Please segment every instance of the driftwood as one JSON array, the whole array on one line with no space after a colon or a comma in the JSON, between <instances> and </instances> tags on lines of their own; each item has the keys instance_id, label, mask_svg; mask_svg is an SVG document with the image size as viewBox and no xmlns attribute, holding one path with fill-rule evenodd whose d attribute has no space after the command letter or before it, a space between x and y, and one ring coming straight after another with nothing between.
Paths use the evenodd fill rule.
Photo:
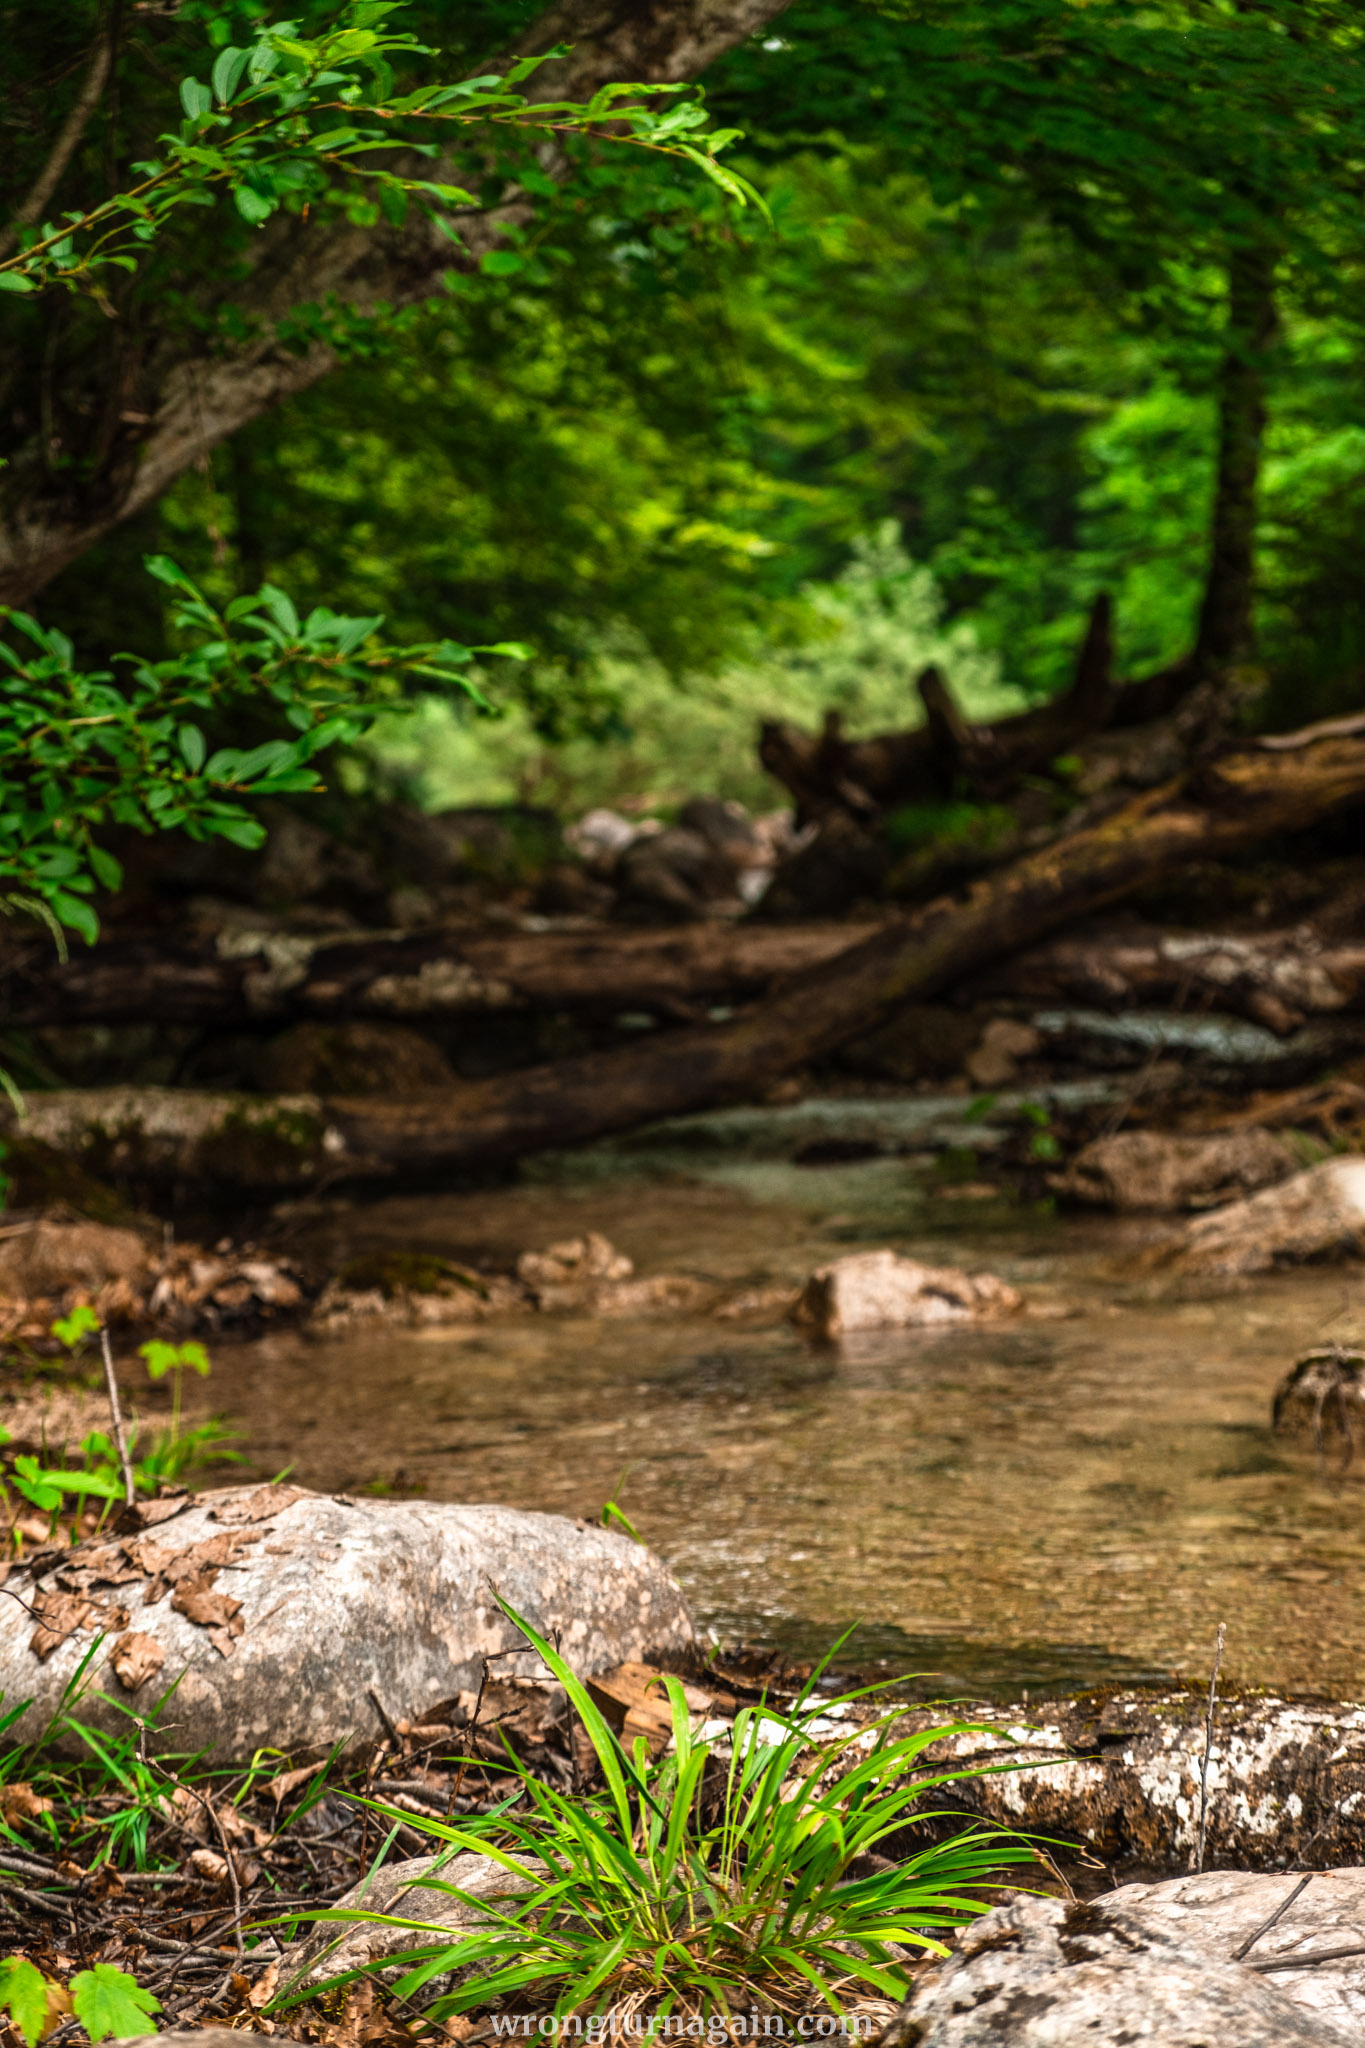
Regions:
<instances>
[{"instance_id":1,"label":"driftwood","mask_svg":"<svg viewBox=\"0 0 1365 2048\"><path fill-rule=\"evenodd\" d=\"M1364 717L1246 744L973 884L964 894L887 923L827 964L796 976L783 990L727 1021L658 1033L640 1042L431 1094L395 1100L236 1099L165 1090L58 1091L31 1099L29 1133L82 1157L91 1168L175 1182L191 1174L235 1187L297 1185L377 1173L439 1173L585 1141L739 1098L881 1023L903 1003L953 986L986 963L1186 865L1310 823L1365 795Z\"/></svg>"},{"instance_id":2,"label":"driftwood","mask_svg":"<svg viewBox=\"0 0 1365 2048\"><path fill-rule=\"evenodd\" d=\"M453 931L315 937L245 929L204 945L111 939L59 962L45 936L0 956L0 1013L9 1027L147 1020L223 1028L304 1018L436 1021L464 1014L536 1006L599 1012L638 1010L694 1021L708 1004L752 998L787 976L827 963L868 929L842 922L789 926L713 923L660 930L607 928L583 933L509 933Z\"/></svg>"},{"instance_id":3,"label":"driftwood","mask_svg":"<svg viewBox=\"0 0 1365 2048\"><path fill-rule=\"evenodd\" d=\"M1236 935L1165 931L1137 923L1078 930L1000 962L970 980L959 993L981 998L1004 997L1043 1004L1064 1001L1125 1008L1167 1002L1196 1013L1209 1008L1244 1015L1283 1036L1299 1028L1308 1016L1360 1007L1365 1001L1365 941L1325 942L1306 929Z\"/></svg>"},{"instance_id":4,"label":"driftwood","mask_svg":"<svg viewBox=\"0 0 1365 2048\"><path fill-rule=\"evenodd\" d=\"M1200 1770L1206 1743L1206 1683L1187 1692L1103 1691L1019 1706L973 1705L969 1720L994 1727L994 1735L971 1731L936 1744L928 1754L934 1765L1006 1764L1000 1774L957 1780L950 1789L954 1802L989 1819L1084 1843L1107 1861L1137 1860L1151 1867L1182 1868L1197 1845ZM1291 1699L1260 1692L1219 1698L1215 1711L1208 1783L1207 1846L1209 1862L1255 1869L1360 1864L1365 1841L1360 1809L1365 1793L1365 1704ZM925 1727L934 1717L916 1710L908 1726Z\"/></svg>"},{"instance_id":5,"label":"driftwood","mask_svg":"<svg viewBox=\"0 0 1365 2048\"><path fill-rule=\"evenodd\" d=\"M982 802L998 799L1096 733L1146 723L1173 710L1198 682L1201 672L1191 657L1138 682L1118 683L1112 678L1112 610L1107 595L1096 598L1070 689L1041 707L989 724L972 724L962 713L938 669L927 667L915 681L925 722L907 729L854 740L845 739L839 712L828 713L821 732L813 735L783 720L761 726L759 752L764 766L793 794L801 823L840 809L863 818L896 805L939 801L965 790Z\"/></svg>"},{"instance_id":6,"label":"driftwood","mask_svg":"<svg viewBox=\"0 0 1365 2048\"><path fill-rule=\"evenodd\" d=\"M657 930L607 927L584 933L500 933L457 931L312 937L241 931L223 946L112 939L61 962L43 937L0 956L0 1013L11 1028L156 1020L218 1029L280 1025L304 1018L432 1023L490 1011L543 1008L608 1016L630 1010L681 1022L698 1022L709 1007L755 999L789 978L829 963L880 927L832 920L800 924L716 923ZM958 1000L1085 1004L1114 1009L1157 1003L1244 1015L1283 1036L1299 1028L1308 1016L1365 1008L1365 941L1323 941L1307 929L1245 934L1171 932L1134 922L1082 928L995 963L955 987Z\"/></svg>"}]
</instances>

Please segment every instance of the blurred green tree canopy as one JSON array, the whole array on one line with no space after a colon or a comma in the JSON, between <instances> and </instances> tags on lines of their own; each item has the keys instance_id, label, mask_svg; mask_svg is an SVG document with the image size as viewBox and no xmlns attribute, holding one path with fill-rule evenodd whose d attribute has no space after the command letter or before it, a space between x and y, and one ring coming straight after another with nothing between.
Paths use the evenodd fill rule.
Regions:
<instances>
[{"instance_id":1,"label":"blurred green tree canopy","mask_svg":"<svg viewBox=\"0 0 1365 2048\"><path fill-rule=\"evenodd\" d=\"M868 636L848 615L848 580L892 532L902 575L926 573L932 627L888 599L886 617L904 621L904 705L925 634L950 634L973 675L1024 700L1047 695L1067 677L1091 597L1112 590L1126 674L1175 659L1195 638L1205 588L1226 366L1250 355L1264 386L1255 615L1276 704L1326 712L1361 700L1365 596L1356 564L1365 499L1360 192L1365 171L1365 55L1358 9L1325 0L797 0L705 71L713 116L745 131L735 161L765 191L773 225L684 186L675 167L576 143L573 168L487 260L411 304L325 311L342 366L209 448L155 504L90 548L43 591L43 615L98 651L165 638L159 593L135 574L144 551L171 553L220 601L267 578L347 612L382 613L396 638L530 641L539 658L490 682L522 709L480 761L452 723L450 763L476 790L545 778L545 740L584 750L595 736L629 743L630 774L645 783L694 736L698 769L787 687L792 708L813 716L812 677L835 698ZM185 0L178 11L127 10L116 81L84 132L61 199L99 188L153 125L190 48L243 37L264 6ZM11 68L0 168L6 190L25 190L51 128L51 99L69 104L108 10L77 0L59 18L0 5ZM218 211L168 246L118 311L146 360L176 327L233 322L230 276L249 231ZM107 360L106 315L82 306L44 323L6 304L2 377L16 446ZM541 10L520 0L419 0L394 16L467 70L531 33ZM1265 347L1229 330L1229 274L1250 257L1273 285L1275 327ZM870 687L847 698L854 722L896 722L895 656L882 637ZM482 164L490 200L511 165ZM329 10L298 0L303 28Z\"/></svg>"}]
</instances>

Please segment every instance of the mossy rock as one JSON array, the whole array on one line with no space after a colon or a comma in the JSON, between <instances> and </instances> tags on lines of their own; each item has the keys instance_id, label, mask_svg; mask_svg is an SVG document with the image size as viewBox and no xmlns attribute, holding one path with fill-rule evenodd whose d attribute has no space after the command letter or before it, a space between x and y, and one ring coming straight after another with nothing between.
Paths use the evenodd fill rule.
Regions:
<instances>
[{"instance_id":1,"label":"mossy rock","mask_svg":"<svg viewBox=\"0 0 1365 2048\"><path fill-rule=\"evenodd\" d=\"M487 1292L486 1284L470 1271L435 1253L374 1251L360 1254L346 1262L337 1276L340 1285L356 1292L378 1290L390 1299L406 1294L447 1294L457 1287L467 1289L483 1297Z\"/></svg>"}]
</instances>

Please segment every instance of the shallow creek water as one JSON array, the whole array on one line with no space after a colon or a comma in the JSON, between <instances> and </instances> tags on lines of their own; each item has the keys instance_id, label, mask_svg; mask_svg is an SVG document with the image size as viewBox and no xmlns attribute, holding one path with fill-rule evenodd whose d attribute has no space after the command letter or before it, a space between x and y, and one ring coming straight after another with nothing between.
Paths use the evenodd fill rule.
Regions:
<instances>
[{"instance_id":1,"label":"shallow creek water","mask_svg":"<svg viewBox=\"0 0 1365 2048\"><path fill-rule=\"evenodd\" d=\"M823 1258L875 1245L1003 1273L1048 1313L948 1334L894 1333L819 1348L788 1325L755 1328L705 1317L628 1321L540 1315L453 1329L364 1329L323 1339L288 1334L217 1355L213 1393L248 1435L252 1471L282 1469L326 1489L374 1487L592 1516L613 1496L681 1578L701 1619L720 1633L810 1653L856 1622L855 1661L926 1673L923 1690L999 1693L1206 1673L1216 1624L1227 1622L1232 1680L1349 1695L1365 1684L1365 1474L1326 1471L1309 1444L1274 1438L1268 1423L1273 1385L1301 1348L1360 1325L1365 1279L1344 1267L1197 1287L1141 1272L1153 1224L1080 1219L991 1198L953 1198L923 1155L805 1168L792 1155L815 1136L873 1131L905 1137L962 1106L914 1101L817 1103L694 1120L631 1143L541 1161L510 1189L340 1207L307 1228L314 1243L507 1256L592 1228L602 1230L647 1273L685 1271L733 1284L796 1283Z\"/></svg>"}]
</instances>

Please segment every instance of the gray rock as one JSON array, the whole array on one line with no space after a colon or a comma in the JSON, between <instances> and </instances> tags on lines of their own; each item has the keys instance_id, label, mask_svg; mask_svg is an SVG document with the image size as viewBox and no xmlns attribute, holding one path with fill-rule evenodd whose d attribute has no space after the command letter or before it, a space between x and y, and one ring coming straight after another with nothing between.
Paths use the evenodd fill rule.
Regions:
<instances>
[{"instance_id":1,"label":"gray rock","mask_svg":"<svg viewBox=\"0 0 1365 2048\"><path fill-rule=\"evenodd\" d=\"M242 2048L243 2034L230 2028L210 2026L203 2028L184 2028L132 2037L122 2037L119 2048Z\"/></svg>"},{"instance_id":2,"label":"gray rock","mask_svg":"<svg viewBox=\"0 0 1365 2048\"><path fill-rule=\"evenodd\" d=\"M476 1898L498 1900L515 1899L531 1888L490 1857L469 1852L406 1859L370 1873L335 1902L339 1909L359 1908L405 1920L415 1920L454 1936L490 1926L490 1916L428 1881L432 1876ZM341 1974L425 1946L438 1937L411 1928L361 1921L350 1924L323 1921L290 1947L281 1963L279 1992L319 1985ZM439 1996L459 1973L431 1981L427 1996ZM380 1973L386 1982L403 1975L402 1964Z\"/></svg>"},{"instance_id":3,"label":"gray rock","mask_svg":"<svg viewBox=\"0 0 1365 2048\"><path fill-rule=\"evenodd\" d=\"M954 1957L922 1985L911 2001L906 2038L918 2048L1076 2048L1082 2043L1150 2044L1150 2048L1341 2048L1360 2037L1294 2002L1266 1978L1201 1946L1176 1941L1141 1913L1109 1902L1076 1906L1055 1899L1021 1898L984 1916L964 1935Z\"/></svg>"},{"instance_id":4,"label":"gray rock","mask_svg":"<svg viewBox=\"0 0 1365 2048\"><path fill-rule=\"evenodd\" d=\"M1169 1134L1140 1130L1121 1132L1092 1141L1078 1153L1067 1171L1052 1177L1052 1187L1070 1198L1126 1212L1209 1208L1289 1178L1300 1164L1287 1141L1255 1126L1241 1131L1193 1135Z\"/></svg>"},{"instance_id":5,"label":"gray rock","mask_svg":"<svg viewBox=\"0 0 1365 2048\"><path fill-rule=\"evenodd\" d=\"M816 1270L807 1281L796 1310L796 1319L827 1338L864 1331L947 1324L1014 1314L1023 1306L1019 1292L992 1274L971 1275L954 1268L929 1267L886 1250L846 1255Z\"/></svg>"},{"instance_id":6,"label":"gray rock","mask_svg":"<svg viewBox=\"0 0 1365 2048\"><path fill-rule=\"evenodd\" d=\"M1125 1886L1099 1901L1103 1913L1129 1916L1146 1930L1220 1959L1228 1959L1254 1935L1245 1964L1262 1966L1287 1958L1353 1946L1365 1950L1365 1868L1350 1867L1313 1872L1301 1890L1302 1873L1271 1874L1240 1871L1211 1871L1158 1884ZM1344 2028L1355 2039L1365 2038L1365 1952L1313 1965L1266 1971L1264 1978L1296 2006ZM1279 1908L1285 1908L1273 1927L1260 1932Z\"/></svg>"},{"instance_id":7,"label":"gray rock","mask_svg":"<svg viewBox=\"0 0 1365 2048\"><path fill-rule=\"evenodd\" d=\"M161 1518L150 1525L12 1566L0 1604L0 1689L7 1703L31 1702L12 1733L20 1742L40 1735L98 1635L80 1719L125 1733L128 1709L147 1715L170 1682L181 1681L162 1717L169 1746L243 1760L265 1743L287 1751L314 1750L380 1733L369 1692L393 1715L415 1715L478 1685L484 1658L522 1640L494 1601L495 1589L544 1634L559 1631L565 1658L585 1674L626 1662L675 1658L693 1645L693 1627L682 1592L656 1557L628 1537L559 1517L499 1507L349 1500L283 1487L226 1489L132 1511ZM539 1660L529 1647L498 1659L499 1676L533 1675Z\"/></svg>"},{"instance_id":8,"label":"gray rock","mask_svg":"<svg viewBox=\"0 0 1365 2048\"><path fill-rule=\"evenodd\" d=\"M1177 1263L1185 1270L1212 1274L1240 1274L1267 1270L1274 1266L1360 1251L1365 1243L1365 1157L1343 1156L1329 1159L1278 1184L1190 1223L1176 1252Z\"/></svg>"}]
</instances>

